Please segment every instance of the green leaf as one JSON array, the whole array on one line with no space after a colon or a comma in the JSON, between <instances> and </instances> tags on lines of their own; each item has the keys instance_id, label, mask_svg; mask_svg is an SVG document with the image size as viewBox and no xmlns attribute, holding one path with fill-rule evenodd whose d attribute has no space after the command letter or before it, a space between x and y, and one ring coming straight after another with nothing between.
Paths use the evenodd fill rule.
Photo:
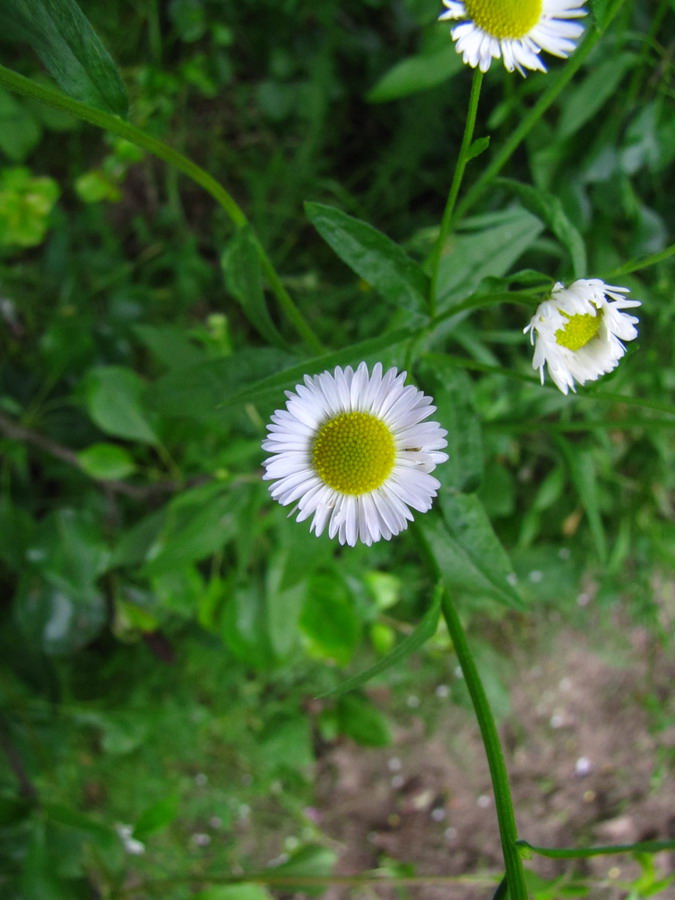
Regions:
<instances>
[{"instance_id":1,"label":"green leaf","mask_svg":"<svg viewBox=\"0 0 675 900\"><path fill-rule=\"evenodd\" d=\"M303 878L329 878L337 861L337 851L315 844L307 844L295 851L285 863L267 870L285 878L292 876ZM324 894L324 887L311 888L299 882L298 886L284 882L284 893L295 893L296 891L308 896L316 896Z\"/></svg>"},{"instance_id":2,"label":"green leaf","mask_svg":"<svg viewBox=\"0 0 675 900\"><path fill-rule=\"evenodd\" d=\"M353 603L351 595L343 581L336 574L317 573L308 580L300 621L300 627L309 644L310 653L320 658L333 660L339 665L344 666L350 661L358 645L361 632L361 624Z\"/></svg>"},{"instance_id":3,"label":"green leaf","mask_svg":"<svg viewBox=\"0 0 675 900\"><path fill-rule=\"evenodd\" d=\"M97 520L88 513L63 508L43 518L26 554L32 568L63 592L76 596L80 593L86 594L107 568L110 554L103 540Z\"/></svg>"},{"instance_id":4,"label":"green leaf","mask_svg":"<svg viewBox=\"0 0 675 900\"><path fill-rule=\"evenodd\" d=\"M623 53L613 55L609 58L590 68L589 73L576 87L568 92L556 132L556 139L561 140L574 134L585 124L590 121L608 100L615 94L619 84L627 72L635 64L636 58L635 54Z\"/></svg>"},{"instance_id":5,"label":"green leaf","mask_svg":"<svg viewBox=\"0 0 675 900\"><path fill-rule=\"evenodd\" d=\"M164 414L200 418L222 418L222 409L246 403L281 402L283 389L291 389L302 381L305 374L314 374L341 365L356 364L371 357L377 358L381 351L411 338L416 332L409 328L401 328L372 339L289 366L289 361L298 359L275 349L263 348L241 352L230 358L216 360L181 372L169 373L153 386L153 403Z\"/></svg>"},{"instance_id":6,"label":"green leaf","mask_svg":"<svg viewBox=\"0 0 675 900\"><path fill-rule=\"evenodd\" d=\"M22 582L15 597L16 616L24 634L47 654L62 655L71 653L83 647L99 634L106 622L106 608L104 596L93 588L83 589L76 594L68 592L49 583L26 577Z\"/></svg>"},{"instance_id":7,"label":"green leaf","mask_svg":"<svg viewBox=\"0 0 675 900\"><path fill-rule=\"evenodd\" d=\"M96 443L77 453L78 462L86 474L96 479L106 480L121 479L133 473L136 467L133 459L126 449L113 444L105 443Z\"/></svg>"},{"instance_id":8,"label":"green leaf","mask_svg":"<svg viewBox=\"0 0 675 900\"><path fill-rule=\"evenodd\" d=\"M238 516L248 497L244 490L215 482L199 486L185 491L168 504L162 524L152 539L146 555L147 561L142 570L143 577L157 577L180 569L189 564L203 559L222 547L236 535Z\"/></svg>"},{"instance_id":9,"label":"green leaf","mask_svg":"<svg viewBox=\"0 0 675 900\"><path fill-rule=\"evenodd\" d=\"M11 570L22 571L25 563L25 554L35 527L34 523L31 517L23 508L12 503L8 491L0 496L0 558Z\"/></svg>"},{"instance_id":10,"label":"green leaf","mask_svg":"<svg viewBox=\"0 0 675 900\"><path fill-rule=\"evenodd\" d=\"M304 582L299 582L289 587L281 587L288 561L285 551L280 551L272 559L268 567L266 582L266 615L264 624L267 628L270 645L275 655L280 659L288 657L298 641L298 622L303 605L306 587Z\"/></svg>"},{"instance_id":11,"label":"green leaf","mask_svg":"<svg viewBox=\"0 0 675 900\"><path fill-rule=\"evenodd\" d=\"M179 798L175 795L169 795L146 809L139 817L133 829L133 838L144 842L149 836L165 829L177 818L179 810Z\"/></svg>"},{"instance_id":12,"label":"green leaf","mask_svg":"<svg viewBox=\"0 0 675 900\"><path fill-rule=\"evenodd\" d=\"M475 292L482 280L491 276L502 276L512 269L519 258L531 245L541 232L543 227L539 219L519 206L501 212L488 214L468 220L463 224L464 232L452 236L445 248L439 271L439 311L445 310L458 300L464 299Z\"/></svg>"},{"instance_id":13,"label":"green leaf","mask_svg":"<svg viewBox=\"0 0 675 900\"><path fill-rule=\"evenodd\" d=\"M222 622L222 634L224 642L237 659L249 666L261 670L273 668L277 662L270 643L269 634L266 626L267 606L265 594L261 584L256 583L250 578L247 583L238 586L233 589L225 606Z\"/></svg>"},{"instance_id":14,"label":"green leaf","mask_svg":"<svg viewBox=\"0 0 675 900\"><path fill-rule=\"evenodd\" d=\"M316 203L305 203L305 210L309 219L320 234L342 260L357 274L381 294L386 301L420 315L425 314L429 288L428 278L419 265L406 255L396 243L370 225L333 207Z\"/></svg>"},{"instance_id":15,"label":"green leaf","mask_svg":"<svg viewBox=\"0 0 675 900\"><path fill-rule=\"evenodd\" d=\"M27 105L14 97L9 93L0 87L0 150L6 154L12 162L22 162L40 141L42 129L34 114Z\"/></svg>"},{"instance_id":16,"label":"green leaf","mask_svg":"<svg viewBox=\"0 0 675 900\"><path fill-rule=\"evenodd\" d=\"M59 187L55 180L47 176L34 177L29 169L22 167L6 168L0 175L0 245L27 247L34 247L42 242L49 226L50 214L60 194Z\"/></svg>"},{"instance_id":17,"label":"green leaf","mask_svg":"<svg viewBox=\"0 0 675 900\"><path fill-rule=\"evenodd\" d=\"M160 443L151 423L144 404L146 385L132 370L111 366L92 369L85 382L87 409L92 420L106 433L114 436L151 444Z\"/></svg>"},{"instance_id":18,"label":"green leaf","mask_svg":"<svg viewBox=\"0 0 675 900\"><path fill-rule=\"evenodd\" d=\"M293 771L298 772L309 770L315 760L312 745L312 736L309 718L304 715L288 715L283 713L271 718L257 741L260 754L260 765L267 773L273 773Z\"/></svg>"},{"instance_id":19,"label":"green leaf","mask_svg":"<svg viewBox=\"0 0 675 900\"><path fill-rule=\"evenodd\" d=\"M391 744L391 733L385 717L374 707L370 701L361 696L350 694L340 698L337 705L338 725L340 733L350 738L363 746L381 747Z\"/></svg>"},{"instance_id":20,"label":"green leaf","mask_svg":"<svg viewBox=\"0 0 675 900\"><path fill-rule=\"evenodd\" d=\"M228 357L220 358L168 373L157 381L153 387L152 401L155 408L165 415L211 420L223 420L222 406L236 405L238 396L244 398L240 402L254 402L257 398L257 389L250 387L264 381L268 377L274 378L273 374L288 368L298 358L274 348L252 348Z\"/></svg>"},{"instance_id":21,"label":"green leaf","mask_svg":"<svg viewBox=\"0 0 675 900\"><path fill-rule=\"evenodd\" d=\"M489 146L490 142L490 136L484 136L473 141L469 148L467 156L467 162L482 154Z\"/></svg>"},{"instance_id":22,"label":"green leaf","mask_svg":"<svg viewBox=\"0 0 675 900\"><path fill-rule=\"evenodd\" d=\"M448 41L446 46L439 49L433 48L402 60L395 65L379 79L366 96L366 100L372 103L381 103L391 101L433 88L448 80L463 69L462 57L457 53L454 44Z\"/></svg>"},{"instance_id":23,"label":"green leaf","mask_svg":"<svg viewBox=\"0 0 675 900\"><path fill-rule=\"evenodd\" d=\"M586 249L582 236L578 230L569 219L559 198L549 192L506 178L499 178L496 183L506 188L516 195L527 209L533 213L544 222L569 252L572 264L573 272L575 278L585 277L588 273Z\"/></svg>"},{"instance_id":24,"label":"green leaf","mask_svg":"<svg viewBox=\"0 0 675 900\"><path fill-rule=\"evenodd\" d=\"M254 884L237 883L232 885L218 885L209 887L201 891L194 895L194 900L272 900L272 897L264 887Z\"/></svg>"},{"instance_id":25,"label":"green leaf","mask_svg":"<svg viewBox=\"0 0 675 900\"><path fill-rule=\"evenodd\" d=\"M110 568L135 565L144 561L161 532L167 513L166 506L147 516L121 535L119 542L114 549L109 562Z\"/></svg>"},{"instance_id":26,"label":"green leaf","mask_svg":"<svg viewBox=\"0 0 675 900\"><path fill-rule=\"evenodd\" d=\"M602 32L606 29L612 18L613 9L616 5L615 0L591 0L591 6L593 15L597 28Z\"/></svg>"},{"instance_id":27,"label":"green leaf","mask_svg":"<svg viewBox=\"0 0 675 900\"><path fill-rule=\"evenodd\" d=\"M361 686L379 674L400 662L418 649L436 633L439 619L442 590L442 586L438 586L434 592L431 606L413 632L405 638L383 658L365 671L346 680L335 688L319 695L319 698L334 696L338 696Z\"/></svg>"},{"instance_id":28,"label":"green leaf","mask_svg":"<svg viewBox=\"0 0 675 900\"><path fill-rule=\"evenodd\" d=\"M266 341L275 347L287 348L287 343L277 329L270 316L264 293L261 266L254 236L250 225L238 229L221 257L221 266L228 289L240 304L249 321Z\"/></svg>"},{"instance_id":29,"label":"green leaf","mask_svg":"<svg viewBox=\"0 0 675 900\"><path fill-rule=\"evenodd\" d=\"M197 346L190 338L190 333L184 326L174 325L160 325L138 324L133 329L140 339L158 361L169 370L185 369L207 361L208 357L203 349Z\"/></svg>"},{"instance_id":30,"label":"green leaf","mask_svg":"<svg viewBox=\"0 0 675 900\"><path fill-rule=\"evenodd\" d=\"M489 596L511 608L522 609L524 605L519 593L514 589L515 576L509 558L494 532L477 496L473 495L442 496L438 499L443 509L444 522L434 516L429 515L419 520L419 528L438 572L448 590L455 593L458 588L474 594Z\"/></svg>"},{"instance_id":31,"label":"green leaf","mask_svg":"<svg viewBox=\"0 0 675 900\"><path fill-rule=\"evenodd\" d=\"M592 450L583 447L577 444L572 444L560 437L556 437L556 442L563 453L566 460L572 481L576 490L579 502L585 511L591 533L600 562L605 562L607 558L607 540L600 510L600 503L597 484L597 475L595 462Z\"/></svg>"},{"instance_id":32,"label":"green leaf","mask_svg":"<svg viewBox=\"0 0 675 900\"><path fill-rule=\"evenodd\" d=\"M448 445L446 449L449 459L434 471L443 486L461 492L471 492L479 489L484 473L483 444L480 420L473 402L473 385L469 376L440 354L434 354L423 358L419 368L419 379L425 390L430 393L437 408L436 417L448 431L447 437Z\"/></svg>"},{"instance_id":33,"label":"green leaf","mask_svg":"<svg viewBox=\"0 0 675 900\"><path fill-rule=\"evenodd\" d=\"M109 113L123 117L127 115L128 103L125 88L114 63L90 24L74 0L3 0L0 16L0 28L3 34L24 41L32 47L62 90L71 97Z\"/></svg>"}]
</instances>

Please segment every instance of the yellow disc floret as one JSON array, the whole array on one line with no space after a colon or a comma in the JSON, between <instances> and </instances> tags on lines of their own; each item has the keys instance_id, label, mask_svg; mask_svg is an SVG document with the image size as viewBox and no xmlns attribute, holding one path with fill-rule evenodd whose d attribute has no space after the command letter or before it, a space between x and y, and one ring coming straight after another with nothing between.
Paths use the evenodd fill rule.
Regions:
<instances>
[{"instance_id":1,"label":"yellow disc floret","mask_svg":"<svg viewBox=\"0 0 675 900\"><path fill-rule=\"evenodd\" d=\"M543 0L464 0L464 5L467 17L473 21L482 31L498 39L514 39L523 38L540 21L543 5Z\"/></svg>"},{"instance_id":2,"label":"yellow disc floret","mask_svg":"<svg viewBox=\"0 0 675 900\"><path fill-rule=\"evenodd\" d=\"M319 429L311 449L312 463L316 472L325 484L342 494L357 495L368 493L383 484L393 469L396 452L392 433L385 423L371 414L363 412L345 412L325 422Z\"/></svg>"},{"instance_id":3,"label":"yellow disc floret","mask_svg":"<svg viewBox=\"0 0 675 900\"><path fill-rule=\"evenodd\" d=\"M589 314L576 314L571 316L561 310L560 311L568 320L564 327L555 332L555 339L558 344L571 350L576 351L582 348L598 334L602 319L602 310L595 315Z\"/></svg>"}]
</instances>

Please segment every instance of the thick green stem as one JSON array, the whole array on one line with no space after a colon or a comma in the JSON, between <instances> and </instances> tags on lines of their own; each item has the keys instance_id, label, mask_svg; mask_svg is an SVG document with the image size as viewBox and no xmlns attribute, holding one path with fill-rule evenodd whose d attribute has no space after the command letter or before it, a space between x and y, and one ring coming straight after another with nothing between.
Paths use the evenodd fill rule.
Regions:
<instances>
[{"instance_id":1,"label":"thick green stem","mask_svg":"<svg viewBox=\"0 0 675 900\"><path fill-rule=\"evenodd\" d=\"M208 192L224 210L238 229L249 223L246 215L226 189L205 170L181 153L139 128L111 114L76 100L51 87L36 83L9 69L0 65L0 85L70 114L102 129L115 134L142 148L180 171ZM284 313L299 335L314 353L320 353L323 347L285 289L269 257L263 247L256 241L260 261L263 269Z\"/></svg>"},{"instance_id":2,"label":"thick green stem","mask_svg":"<svg viewBox=\"0 0 675 900\"><path fill-rule=\"evenodd\" d=\"M442 600L442 610L473 704L479 725L488 761L493 787L501 842L506 873L509 900L528 900L528 894L521 857L517 845L518 838L515 817L504 756L495 723L482 682L458 615L453 603L445 590Z\"/></svg>"},{"instance_id":3,"label":"thick green stem","mask_svg":"<svg viewBox=\"0 0 675 900\"><path fill-rule=\"evenodd\" d=\"M452 180L441 223L439 234L432 254L431 266L430 316L434 317L437 304L438 282L440 267L444 246L454 221L453 215L466 167L470 157L470 152L475 126L478 105L483 77L483 73L477 68L474 73L464 132Z\"/></svg>"}]
</instances>

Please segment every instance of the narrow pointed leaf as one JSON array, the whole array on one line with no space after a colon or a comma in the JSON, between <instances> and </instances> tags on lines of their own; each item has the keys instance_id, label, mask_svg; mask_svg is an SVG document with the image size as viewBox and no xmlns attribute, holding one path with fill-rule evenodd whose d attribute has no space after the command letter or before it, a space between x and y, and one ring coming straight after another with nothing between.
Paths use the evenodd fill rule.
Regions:
<instances>
[{"instance_id":1,"label":"narrow pointed leaf","mask_svg":"<svg viewBox=\"0 0 675 900\"><path fill-rule=\"evenodd\" d=\"M221 266L228 289L240 304L247 318L265 340L274 346L284 348L288 345L277 329L271 318L264 295L261 267L252 232L249 225L237 230L221 258Z\"/></svg>"},{"instance_id":2,"label":"narrow pointed leaf","mask_svg":"<svg viewBox=\"0 0 675 900\"><path fill-rule=\"evenodd\" d=\"M444 512L445 521L436 516L428 515L419 521L419 530L439 575L447 589L455 592L459 589L485 596L489 596L512 608L523 609L523 601L513 585L514 577L508 556L497 538L476 495L458 495L454 500L457 506L458 518L453 522L450 505ZM453 534L448 524L449 518L452 522Z\"/></svg>"},{"instance_id":3,"label":"narrow pointed leaf","mask_svg":"<svg viewBox=\"0 0 675 900\"><path fill-rule=\"evenodd\" d=\"M430 89L448 80L463 69L462 57L456 52L455 45L449 41L442 48L420 53L402 60L385 73L377 82L365 97L370 103L382 103L398 99Z\"/></svg>"},{"instance_id":4,"label":"narrow pointed leaf","mask_svg":"<svg viewBox=\"0 0 675 900\"><path fill-rule=\"evenodd\" d=\"M0 26L3 34L30 45L63 91L71 97L112 114L125 117L128 109L128 102L124 85L115 64L75 0L3 0L0 10Z\"/></svg>"},{"instance_id":5,"label":"narrow pointed leaf","mask_svg":"<svg viewBox=\"0 0 675 900\"><path fill-rule=\"evenodd\" d=\"M581 234L568 217L559 198L543 190L510 179L502 178L496 182L501 186L505 187L517 196L526 208L546 224L567 250L570 256L573 272L575 278L586 277L588 270L586 248Z\"/></svg>"},{"instance_id":6,"label":"narrow pointed leaf","mask_svg":"<svg viewBox=\"0 0 675 900\"><path fill-rule=\"evenodd\" d=\"M306 203L305 208L307 216L319 233L341 259L358 275L380 293L386 301L420 315L424 314L429 290L428 277L417 263L410 258L395 242L372 226L333 207L316 203Z\"/></svg>"},{"instance_id":7,"label":"narrow pointed leaf","mask_svg":"<svg viewBox=\"0 0 675 900\"><path fill-rule=\"evenodd\" d=\"M374 677L406 658L418 649L435 634L439 621L442 590L442 585L438 584L434 592L431 606L422 619L416 629L383 658L363 672L348 679L335 688L317 696L321 698L325 697L336 696L360 687Z\"/></svg>"}]
</instances>

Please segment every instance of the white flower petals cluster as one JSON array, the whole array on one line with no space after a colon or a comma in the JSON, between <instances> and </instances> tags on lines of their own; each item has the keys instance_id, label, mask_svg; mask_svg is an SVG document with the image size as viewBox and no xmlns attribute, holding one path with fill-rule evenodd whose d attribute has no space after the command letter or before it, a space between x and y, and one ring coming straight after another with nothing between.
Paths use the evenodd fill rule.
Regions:
<instances>
[{"instance_id":1,"label":"white flower petals cluster","mask_svg":"<svg viewBox=\"0 0 675 900\"><path fill-rule=\"evenodd\" d=\"M272 455L264 461L264 479L272 481L269 492L281 505L296 504L290 515L297 513L297 522L313 517L310 529L319 536L327 526L329 536L351 546L360 541L368 546L382 538L388 539L405 529L413 518L412 511L428 512L441 484L429 473L448 458L444 452L446 432L437 422L424 422L435 410L431 398L412 385L404 386L406 373L393 368L384 373L381 363L376 363L371 374L363 361L355 371L349 366L314 376L304 376L304 383L287 392L286 408L275 412L268 427L268 436L261 447ZM330 486L319 476L313 461L313 448L316 437L325 424L345 413L367 413L386 426L385 436L393 438L394 451L391 469L380 485L363 493L345 493Z\"/></svg>"},{"instance_id":2,"label":"white flower petals cluster","mask_svg":"<svg viewBox=\"0 0 675 900\"><path fill-rule=\"evenodd\" d=\"M522 75L526 75L525 69L546 72L546 67L540 56L542 50L562 58L568 57L576 47L576 43L583 33L583 25L571 20L587 15L582 0L542 0L540 13L536 22L532 25L525 26L522 33L505 36L496 28L489 26L488 21L499 21L500 15L505 6L511 5L509 18L517 19L520 0L442 0L448 11L440 15L440 20L462 20L452 30L451 35L456 44L457 52L462 54L464 62L472 67L479 67L482 72L487 72L493 60L502 59L506 69L511 72L517 69ZM473 7L478 7L482 15L479 19L482 25L470 16Z\"/></svg>"},{"instance_id":3,"label":"white flower petals cluster","mask_svg":"<svg viewBox=\"0 0 675 900\"><path fill-rule=\"evenodd\" d=\"M556 283L550 298L542 303L524 331L530 334L531 343L536 344L532 367L539 370L543 385L545 365L554 382L564 394L575 390L575 382L581 384L595 380L614 369L625 353L624 341L634 340L638 333L635 325L639 319L622 311L641 305L640 301L626 299L628 289L606 284L598 279L579 279L566 288L562 283ZM561 343L562 337L576 316L591 316L600 318L596 333L581 347L573 349Z\"/></svg>"}]
</instances>

